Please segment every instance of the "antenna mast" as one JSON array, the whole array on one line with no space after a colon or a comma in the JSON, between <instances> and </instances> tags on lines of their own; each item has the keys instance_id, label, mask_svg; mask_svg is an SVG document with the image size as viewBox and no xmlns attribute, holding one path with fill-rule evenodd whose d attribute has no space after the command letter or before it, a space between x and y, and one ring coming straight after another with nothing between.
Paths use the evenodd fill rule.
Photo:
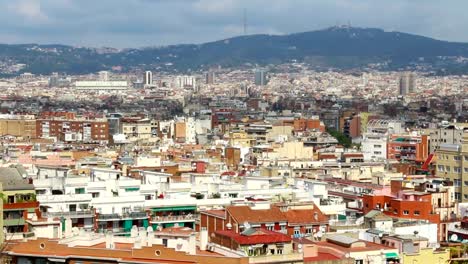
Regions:
<instances>
[{"instance_id":1,"label":"antenna mast","mask_svg":"<svg viewBox=\"0 0 468 264\"><path fill-rule=\"evenodd\" d=\"M247 21L246 8L244 8L243 11L243 33L245 37L247 34Z\"/></svg>"}]
</instances>

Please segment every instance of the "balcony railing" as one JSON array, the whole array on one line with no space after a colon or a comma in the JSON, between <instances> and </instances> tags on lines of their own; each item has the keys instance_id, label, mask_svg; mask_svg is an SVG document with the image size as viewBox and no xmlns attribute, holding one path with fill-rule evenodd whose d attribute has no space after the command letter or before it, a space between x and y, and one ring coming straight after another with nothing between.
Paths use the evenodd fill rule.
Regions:
<instances>
[{"instance_id":1,"label":"balcony railing","mask_svg":"<svg viewBox=\"0 0 468 264\"><path fill-rule=\"evenodd\" d=\"M154 222L166 222L183 221L193 221L197 219L198 217L198 215L193 214L189 214L187 215L168 216L158 216L152 217L151 221Z\"/></svg>"},{"instance_id":2,"label":"balcony railing","mask_svg":"<svg viewBox=\"0 0 468 264\"><path fill-rule=\"evenodd\" d=\"M48 217L53 217L78 218L82 218L93 217L94 215L94 211L90 210L84 210L80 211L76 211L60 212L47 212L43 213L43 216Z\"/></svg>"},{"instance_id":3,"label":"balcony railing","mask_svg":"<svg viewBox=\"0 0 468 264\"><path fill-rule=\"evenodd\" d=\"M127 213L124 213L121 215L115 213L111 214L99 214L98 217L98 221L114 220L129 219L143 219L148 217L147 213L145 212L131 212Z\"/></svg>"}]
</instances>

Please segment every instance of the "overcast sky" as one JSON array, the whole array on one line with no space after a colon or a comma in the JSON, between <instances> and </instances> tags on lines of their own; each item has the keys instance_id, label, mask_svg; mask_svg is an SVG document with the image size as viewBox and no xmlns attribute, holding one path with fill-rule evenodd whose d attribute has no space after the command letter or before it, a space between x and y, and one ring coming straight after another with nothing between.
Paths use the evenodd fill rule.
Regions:
<instances>
[{"instance_id":1,"label":"overcast sky","mask_svg":"<svg viewBox=\"0 0 468 264\"><path fill-rule=\"evenodd\" d=\"M339 24L347 24L349 20L353 26L380 28L418 34L445 40L468 42L468 14L468 0L452 0L448 1L436 0L0 0L0 43L55 43L85 46L136 47L186 43L199 43L221 39L243 34L243 10L246 9L247 19L247 33L285 34L320 29Z\"/></svg>"}]
</instances>

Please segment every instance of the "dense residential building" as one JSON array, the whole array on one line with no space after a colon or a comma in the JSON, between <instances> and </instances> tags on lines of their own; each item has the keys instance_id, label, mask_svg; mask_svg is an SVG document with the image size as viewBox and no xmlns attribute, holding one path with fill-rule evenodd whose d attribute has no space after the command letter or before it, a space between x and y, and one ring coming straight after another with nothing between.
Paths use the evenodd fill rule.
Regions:
<instances>
[{"instance_id":1,"label":"dense residential building","mask_svg":"<svg viewBox=\"0 0 468 264\"><path fill-rule=\"evenodd\" d=\"M468 133L465 132L462 137L461 144L455 144L441 143L436 152L436 172L438 176L454 182L455 190L455 199L464 202L468 201Z\"/></svg>"},{"instance_id":2,"label":"dense residential building","mask_svg":"<svg viewBox=\"0 0 468 264\"><path fill-rule=\"evenodd\" d=\"M109 139L109 125L107 119L101 118L90 119L80 118L73 119L57 118L50 118L42 119L36 119L36 135L40 138L54 138L66 142L107 142Z\"/></svg>"},{"instance_id":3,"label":"dense residential building","mask_svg":"<svg viewBox=\"0 0 468 264\"><path fill-rule=\"evenodd\" d=\"M0 135L5 136L9 136L22 137L27 139L36 138L36 121L35 116L31 115L0 115Z\"/></svg>"}]
</instances>

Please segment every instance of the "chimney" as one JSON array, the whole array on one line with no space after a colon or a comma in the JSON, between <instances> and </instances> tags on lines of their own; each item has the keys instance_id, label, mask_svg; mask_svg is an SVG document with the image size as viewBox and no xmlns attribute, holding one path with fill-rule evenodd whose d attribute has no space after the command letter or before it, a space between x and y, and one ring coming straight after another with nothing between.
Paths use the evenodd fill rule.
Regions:
<instances>
[{"instance_id":1,"label":"chimney","mask_svg":"<svg viewBox=\"0 0 468 264\"><path fill-rule=\"evenodd\" d=\"M154 231L152 227L153 226L148 226L147 231L147 245L148 247L152 247L154 238Z\"/></svg>"},{"instance_id":2,"label":"chimney","mask_svg":"<svg viewBox=\"0 0 468 264\"><path fill-rule=\"evenodd\" d=\"M206 228L207 227L201 227L200 232L200 250L205 250L207 249L208 241L208 232Z\"/></svg>"},{"instance_id":3,"label":"chimney","mask_svg":"<svg viewBox=\"0 0 468 264\"><path fill-rule=\"evenodd\" d=\"M106 245L106 249L114 249L115 247L113 240L113 235L111 231L108 231L106 234L105 239Z\"/></svg>"},{"instance_id":4,"label":"chimney","mask_svg":"<svg viewBox=\"0 0 468 264\"><path fill-rule=\"evenodd\" d=\"M132 238L136 238L138 235L138 229L136 225L133 225L130 232L130 237Z\"/></svg>"},{"instance_id":5,"label":"chimney","mask_svg":"<svg viewBox=\"0 0 468 264\"><path fill-rule=\"evenodd\" d=\"M139 238L140 236L141 241L141 245L146 245L147 241L147 232L144 227L140 227L138 233Z\"/></svg>"}]
</instances>

